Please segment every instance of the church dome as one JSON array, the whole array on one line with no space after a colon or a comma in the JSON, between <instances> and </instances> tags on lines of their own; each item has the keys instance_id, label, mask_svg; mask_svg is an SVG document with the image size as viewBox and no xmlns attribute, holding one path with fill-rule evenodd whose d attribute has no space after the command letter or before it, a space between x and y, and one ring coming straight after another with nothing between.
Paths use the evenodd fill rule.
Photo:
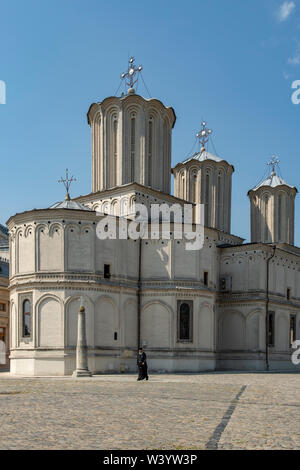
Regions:
<instances>
[{"instance_id":1,"label":"church dome","mask_svg":"<svg viewBox=\"0 0 300 470\"><path fill-rule=\"evenodd\" d=\"M62 183L63 183L66 189L66 195L64 200L60 202L58 202L52 205L49 209L67 209L71 210L90 211L94 211L85 205L79 202L71 200L69 192L70 186L72 182L76 181L76 179L72 176L70 179L69 175L69 171L70 170L66 169L66 174L65 178L61 177L61 179L57 182Z\"/></svg>"},{"instance_id":2,"label":"church dome","mask_svg":"<svg viewBox=\"0 0 300 470\"><path fill-rule=\"evenodd\" d=\"M217 162L225 161L225 160L218 157L205 150L201 152L195 152L193 156L187 159L182 162L183 164L188 162L192 160L197 160L201 162L205 161L206 160L211 160Z\"/></svg>"},{"instance_id":3,"label":"church dome","mask_svg":"<svg viewBox=\"0 0 300 470\"><path fill-rule=\"evenodd\" d=\"M64 201L58 202L51 206L50 209L69 209L73 210L90 211L92 212L93 210L81 203L66 199Z\"/></svg>"},{"instance_id":4,"label":"church dome","mask_svg":"<svg viewBox=\"0 0 300 470\"><path fill-rule=\"evenodd\" d=\"M286 186L290 188L293 188L297 190L295 187L290 185L284 180L274 172L272 172L269 176L253 188L252 191L255 191L262 187L268 187L275 188L279 186Z\"/></svg>"}]
</instances>

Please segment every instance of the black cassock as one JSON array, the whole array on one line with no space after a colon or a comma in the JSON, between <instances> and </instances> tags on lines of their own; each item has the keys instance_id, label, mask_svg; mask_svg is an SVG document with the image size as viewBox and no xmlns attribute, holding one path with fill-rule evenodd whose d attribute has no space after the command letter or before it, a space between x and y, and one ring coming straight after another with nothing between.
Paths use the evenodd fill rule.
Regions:
<instances>
[{"instance_id":1,"label":"black cassock","mask_svg":"<svg viewBox=\"0 0 300 470\"><path fill-rule=\"evenodd\" d=\"M148 381L148 374L147 369L148 371L147 363L146 359L147 359L146 355L143 351L142 354L137 353L137 362L139 373L139 375L138 380L142 380L146 378Z\"/></svg>"}]
</instances>

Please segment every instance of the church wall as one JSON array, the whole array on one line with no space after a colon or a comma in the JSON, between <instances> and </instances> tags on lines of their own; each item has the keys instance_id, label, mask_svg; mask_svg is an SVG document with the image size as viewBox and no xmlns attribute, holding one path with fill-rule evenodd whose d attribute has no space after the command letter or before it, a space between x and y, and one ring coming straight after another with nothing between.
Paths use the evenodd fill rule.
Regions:
<instances>
[{"instance_id":1,"label":"church wall","mask_svg":"<svg viewBox=\"0 0 300 470\"><path fill-rule=\"evenodd\" d=\"M142 254L142 279L153 279L167 280L172 278L172 257L173 241L169 240L150 240L146 241L143 241Z\"/></svg>"},{"instance_id":2,"label":"church wall","mask_svg":"<svg viewBox=\"0 0 300 470\"><path fill-rule=\"evenodd\" d=\"M9 264L10 262L9 270L9 274L10 276L14 276L16 272L16 237L14 236L10 236L9 241Z\"/></svg>"},{"instance_id":3,"label":"church wall","mask_svg":"<svg viewBox=\"0 0 300 470\"><path fill-rule=\"evenodd\" d=\"M28 283L14 294L17 312L15 322L15 345L12 351L12 369L14 373L37 374L52 374L55 369L60 374L69 374L75 369L75 348L77 333L77 315L80 296L84 295L86 306L87 340L89 347L89 364L92 371L115 372L122 370L136 370L135 355L137 344L137 308L136 285L138 270L139 241L127 240L99 240L96 235L94 215L86 214L85 219L91 217L91 221L73 218L69 219L62 213L59 219L52 220L50 224L38 223L36 232L38 263L39 268L48 266L41 290ZM202 251L196 252L185 250L185 241L142 241L142 278L144 283L143 292L146 296L142 303L141 335L153 359L151 367L161 370L206 370L215 368L215 338L214 293L217 272L215 243L210 234ZM178 341L177 300L193 300L192 339L187 343ZM35 316L31 338L21 339L20 329L22 300L30 295ZM56 283L60 273L47 276L55 265L53 260L47 260L44 252L53 253L55 259L57 249L65 263L65 271L68 275L68 284L61 287ZM189 288L189 293L173 293L177 282L196 282L195 287ZM193 266L187 279L178 268L178 257L180 262ZM104 264L110 264L111 276L108 280L103 279ZM209 271L209 286L203 286L203 270ZM85 276L96 274L96 284L91 285ZM129 292L124 291L127 281L131 287ZM52 235L62 242L53 243ZM82 287L75 288L78 281ZM156 281L156 288L150 286ZM160 286L165 290L159 293ZM152 292L149 299L147 292Z\"/></svg>"},{"instance_id":4,"label":"church wall","mask_svg":"<svg viewBox=\"0 0 300 470\"><path fill-rule=\"evenodd\" d=\"M286 299L287 293L287 289L290 289L290 297L296 299L300 299L300 290L299 286L300 274L300 264L297 260L293 255L288 255L282 251L277 248L275 256L270 263L270 291L280 296L284 299Z\"/></svg>"},{"instance_id":5,"label":"church wall","mask_svg":"<svg viewBox=\"0 0 300 470\"><path fill-rule=\"evenodd\" d=\"M10 347L13 348L17 347L17 333L18 323L16 305L15 301L11 296L10 307Z\"/></svg>"},{"instance_id":6,"label":"church wall","mask_svg":"<svg viewBox=\"0 0 300 470\"><path fill-rule=\"evenodd\" d=\"M266 298L266 280L267 258L272 255L273 249L269 247L262 249L259 245L242 247L222 248L220 276L228 275L232 277L232 283L229 291L219 295L218 318L218 348L219 354L218 367L232 369L256 368L265 370L265 320ZM300 314L300 306L297 286L299 273L297 256L277 248L275 256L269 263L269 312L274 312L275 317L274 336L274 345L269 347L270 368L292 368L290 341L290 315L297 313L297 322ZM287 288L291 288L290 299L287 298ZM300 335L300 331L296 328L297 335ZM262 298L258 302L258 297Z\"/></svg>"},{"instance_id":7,"label":"church wall","mask_svg":"<svg viewBox=\"0 0 300 470\"><path fill-rule=\"evenodd\" d=\"M136 371L135 356L137 344L137 300L133 290L132 295L119 289L102 287L103 293L91 290L77 290L75 285L73 290L62 289L56 292L50 288L48 292L32 290L32 300L35 320L31 339L22 340L20 336L20 316L11 312L16 317L12 322L19 337L18 343L11 350L13 374L36 375L38 369L40 375L51 375L55 369L58 374L69 374L75 369L75 348L77 333L77 317L79 302L79 296L83 296L86 309L87 340L89 347L89 365L92 371L117 372L122 369ZM195 289L194 294L181 293L175 296L171 291L168 295L158 293L154 290L151 295L145 294L142 304L141 329L142 341L149 355L151 369L170 370L201 370L201 360L205 365L205 369L214 369L214 323L213 298L204 294L203 298ZM188 343L180 343L177 339L177 299L193 300L193 340ZM19 292L11 296L21 303L23 294L28 297L27 292ZM209 358L201 358L206 352L210 354ZM188 350L193 351L193 357L188 357Z\"/></svg>"},{"instance_id":8,"label":"church wall","mask_svg":"<svg viewBox=\"0 0 300 470\"><path fill-rule=\"evenodd\" d=\"M229 276L231 277L231 292L238 292L261 291L265 289L266 283L266 262L264 259L264 255L261 250L257 249L245 248L241 250L234 250L232 253L230 249L225 250L221 257L220 272L220 277Z\"/></svg>"},{"instance_id":9,"label":"church wall","mask_svg":"<svg viewBox=\"0 0 300 470\"><path fill-rule=\"evenodd\" d=\"M132 279L136 279L138 274L138 241L130 240L120 240L117 242L114 240L99 240L96 236L95 243L96 246L95 251L95 268L96 272L103 273L104 268L104 264L109 264L112 278L117 277Z\"/></svg>"},{"instance_id":10,"label":"church wall","mask_svg":"<svg viewBox=\"0 0 300 470\"><path fill-rule=\"evenodd\" d=\"M64 347L63 329L64 331L64 320L63 315L62 306L59 300L55 298L48 296L50 297L44 297L42 301L38 303L36 309L36 313L38 317L36 321L36 325L38 329L37 334L38 341L37 342L39 347Z\"/></svg>"},{"instance_id":11,"label":"church wall","mask_svg":"<svg viewBox=\"0 0 300 470\"><path fill-rule=\"evenodd\" d=\"M230 305L219 305L218 310L218 354L217 369L240 370L263 370L265 367L264 358L265 330L263 305L259 303L233 303Z\"/></svg>"},{"instance_id":12,"label":"church wall","mask_svg":"<svg viewBox=\"0 0 300 470\"><path fill-rule=\"evenodd\" d=\"M207 302L203 302L198 308L198 321L196 321L197 332L198 340L198 345L201 349L206 350L215 350L215 322L214 305Z\"/></svg>"},{"instance_id":13,"label":"church wall","mask_svg":"<svg viewBox=\"0 0 300 470\"><path fill-rule=\"evenodd\" d=\"M121 341L126 349L131 348L136 348L137 343L138 339L137 334L137 301L135 297L131 297L126 299L123 303L123 314L120 315L121 329L121 334L123 333Z\"/></svg>"},{"instance_id":14,"label":"church wall","mask_svg":"<svg viewBox=\"0 0 300 470\"><path fill-rule=\"evenodd\" d=\"M34 229L30 226L23 229L19 229L16 236L17 243L16 244L18 264L17 269L18 273L26 273L33 272L35 268L35 255L34 248L35 250L34 237Z\"/></svg>"},{"instance_id":15,"label":"church wall","mask_svg":"<svg viewBox=\"0 0 300 470\"><path fill-rule=\"evenodd\" d=\"M89 347L89 367L94 372L136 371L135 355L137 344L137 288L139 241L127 240L98 240L94 213L67 218L66 213L55 216L50 224L38 223L35 236L36 246L31 252L37 254L36 273L20 273L17 279L12 275L11 309L12 341L11 360L13 373L33 375L69 374L75 369L75 348L77 336L77 316L80 296L84 297L86 309L87 339ZM213 370L218 368L264 368L265 330L265 294L266 254L272 250L259 245L216 248L218 234L208 230L205 234L205 244L201 251L187 251L183 240L142 240L142 283L141 339L148 353L150 370L185 371ZM278 249L274 263L270 262L270 310L275 312L275 345L270 350L270 364L284 367L290 363L289 330L290 313L296 313L300 332L300 320L296 284L299 274L295 256ZM178 301L185 301L192 304L192 334L189 340L183 341L178 339ZM27 298L31 299L33 316L32 334L30 338L22 338L21 329L22 302ZM232 275L231 293L218 294L219 279L223 274ZM44 256L45 252L53 253L54 258L60 250L62 260L61 269L54 272L55 262ZM104 264L110 264L111 277L103 279ZM293 291L289 303L284 296L288 285ZM208 285L204 285L204 271L208 272Z\"/></svg>"},{"instance_id":16,"label":"church wall","mask_svg":"<svg viewBox=\"0 0 300 470\"><path fill-rule=\"evenodd\" d=\"M290 324L289 311L285 311L278 308L275 315L275 351L286 351L290 348L289 339L290 341L289 334L289 326Z\"/></svg>"},{"instance_id":17,"label":"church wall","mask_svg":"<svg viewBox=\"0 0 300 470\"><path fill-rule=\"evenodd\" d=\"M9 300L9 282L8 275L9 267L8 263L5 258L0 257L0 302L1 306L0 313L0 340L3 341L4 345L1 342L1 352L5 351L5 355L1 355L0 366L0 370L9 368L9 349L11 332L10 321L9 322L10 315L10 311L12 307Z\"/></svg>"},{"instance_id":18,"label":"church wall","mask_svg":"<svg viewBox=\"0 0 300 470\"><path fill-rule=\"evenodd\" d=\"M36 229L37 258L37 262L38 270L43 271L56 271L63 270L63 231L61 225L55 223L53 224L39 224Z\"/></svg>"},{"instance_id":19,"label":"church wall","mask_svg":"<svg viewBox=\"0 0 300 470\"><path fill-rule=\"evenodd\" d=\"M150 290L145 292L143 296L142 323L142 338L144 346L151 349L168 348L173 348L178 351L191 349L214 350L215 346L215 326L214 303L214 296L203 291L191 289L190 292L182 288L182 293L178 292L167 292L164 294ZM182 341L178 339L178 310L177 301L185 301L192 302L192 333L191 340L187 341ZM159 330L159 336L156 335Z\"/></svg>"},{"instance_id":20,"label":"church wall","mask_svg":"<svg viewBox=\"0 0 300 470\"><path fill-rule=\"evenodd\" d=\"M246 340L245 349L251 351L255 352L262 351L264 347L265 339L265 317L264 312L262 308L258 308L250 311L246 318L246 330L245 334Z\"/></svg>"},{"instance_id":21,"label":"church wall","mask_svg":"<svg viewBox=\"0 0 300 470\"><path fill-rule=\"evenodd\" d=\"M169 307L158 300L155 300L145 305L142 310L141 321L142 326L141 331L142 344L147 348L154 349L168 349L171 347L172 339L172 322L173 318L172 312Z\"/></svg>"},{"instance_id":22,"label":"church wall","mask_svg":"<svg viewBox=\"0 0 300 470\"><path fill-rule=\"evenodd\" d=\"M174 251L173 255L174 269L173 267L174 279L189 279L200 280L201 275L200 272L200 263L199 256L202 260L204 249L201 250L201 252L187 251L185 247L185 242L182 240L174 240L173 251ZM190 266L188 270L186 269L186 265Z\"/></svg>"},{"instance_id":23,"label":"church wall","mask_svg":"<svg viewBox=\"0 0 300 470\"><path fill-rule=\"evenodd\" d=\"M65 233L66 241L66 247L67 259L66 268L70 271L85 271L90 272L94 270L94 245L95 231L93 227L85 223L81 225L70 224L67 228Z\"/></svg>"},{"instance_id":24,"label":"church wall","mask_svg":"<svg viewBox=\"0 0 300 470\"><path fill-rule=\"evenodd\" d=\"M96 346L103 348L108 347L116 347L120 346L120 314L119 310L118 305L111 296L104 295L97 300L95 306L94 341Z\"/></svg>"},{"instance_id":25,"label":"church wall","mask_svg":"<svg viewBox=\"0 0 300 470\"><path fill-rule=\"evenodd\" d=\"M93 347L95 343L94 339L95 335L94 333L95 329L94 323L95 319L95 306L93 301L90 297L90 294L85 295L85 292L80 292L76 295L73 291L68 291L67 289L66 293L67 299L66 297L64 309L65 313L65 329L64 333L65 345L68 347L75 347L77 343L78 312L80 301L80 297L83 297L86 310L86 337L88 346Z\"/></svg>"}]
</instances>

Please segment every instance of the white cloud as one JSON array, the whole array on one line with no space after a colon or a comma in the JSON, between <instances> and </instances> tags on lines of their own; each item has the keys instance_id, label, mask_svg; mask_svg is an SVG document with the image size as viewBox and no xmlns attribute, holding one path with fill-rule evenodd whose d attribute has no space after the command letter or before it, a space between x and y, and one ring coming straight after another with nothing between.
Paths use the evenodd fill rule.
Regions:
<instances>
[{"instance_id":1,"label":"white cloud","mask_svg":"<svg viewBox=\"0 0 300 470\"><path fill-rule=\"evenodd\" d=\"M288 58L288 64L293 65L300 65L300 53L292 57Z\"/></svg>"},{"instance_id":2,"label":"white cloud","mask_svg":"<svg viewBox=\"0 0 300 470\"><path fill-rule=\"evenodd\" d=\"M294 1L285 1L280 7L278 13L278 18L280 22L287 20L290 15L295 8L296 5L295 5Z\"/></svg>"}]
</instances>

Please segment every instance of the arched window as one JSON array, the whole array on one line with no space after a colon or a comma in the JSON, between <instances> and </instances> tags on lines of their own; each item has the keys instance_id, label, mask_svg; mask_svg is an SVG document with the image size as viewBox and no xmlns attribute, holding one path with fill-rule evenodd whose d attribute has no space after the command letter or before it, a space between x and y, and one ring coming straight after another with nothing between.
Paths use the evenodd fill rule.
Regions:
<instances>
[{"instance_id":1,"label":"arched window","mask_svg":"<svg viewBox=\"0 0 300 470\"><path fill-rule=\"evenodd\" d=\"M210 175L208 171L205 176L205 226L209 226L209 198L210 180Z\"/></svg>"},{"instance_id":2,"label":"arched window","mask_svg":"<svg viewBox=\"0 0 300 470\"><path fill-rule=\"evenodd\" d=\"M185 176L183 172L181 175L181 187L182 199L185 199Z\"/></svg>"},{"instance_id":3,"label":"arched window","mask_svg":"<svg viewBox=\"0 0 300 470\"><path fill-rule=\"evenodd\" d=\"M117 184L117 137L118 123L115 115L113 123L113 155L112 181L112 186L116 186Z\"/></svg>"},{"instance_id":4,"label":"arched window","mask_svg":"<svg viewBox=\"0 0 300 470\"><path fill-rule=\"evenodd\" d=\"M281 194L279 194L278 199L278 241L281 241L282 235L282 206L283 198Z\"/></svg>"},{"instance_id":5,"label":"arched window","mask_svg":"<svg viewBox=\"0 0 300 470\"><path fill-rule=\"evenodd\" d=\"M178 340L181 341L192 341L192 302L190 301L178 301Z\"/></svg>"},{"instance_id":6,"label":"arched window","mask_svg":"<svg viewBox=\"0 0 300 470\"><path fill-rule=\"evenodd\" d=\"M168 138L168 129L167 122L165 119L163 127L163 172L162 179L163 185L165 188L166 181L166 177L168 180L169 176L169 172L168 163L169 157Z\"/></svg>"},{"instance_id":7,"label":"arched window","mask_svg":"<svg viewBox=\"0 0 300 470\"><path fill-rule=\"evenodd\" d=\"M217 192L217 216L218 228L222 228L223 208L223 178L222 171L219 171L218 175Z\"/></svg>"},{"instance_id":8,"label":"arched window","mask_svg":"<svg viewBox=\"0 0 300 470\"><path fill-rule=\"evenodd\" d=\"M268 217L268 206L269 198L267 194L264 199L264 220L265 224L264 226L265 228L264 241L267 242L269 241L269 234Z\"/></svg>"},{"instance_id":9,"label":"arched window","mask_svg":"<svg viewBox=\"0 0 300 470\"><path fill-rule=\"evenodd\" d=\"M192 173L190 183L190 190L191 188L190 196L189 200L193 202L196 202L196 194L197 176L197 172L194 170Z\"/></svg>"},{"instance_id":10,"label":"arched window","mask_svg":"<svg viewBox=\"0 0 300 470\"><path fill-rule=\"evenodd\" d=\"M136 120L134 114L131 119L131 131L130 133L131 137L130 141L131 141L130 145L131 153L131 182L134 182L135 180L135 163L136 143Z\"/></svg>"},{"instance_id":11,"label":"arched window","mask_svg":"<svg viewBox=\"0 0 300 470\"><path fill-rule=\"evenodd\" d=\"M152 182L152 170L153 150L153 122L152 117L149 122L148 150L148 173L147 177L148 185L151 186Z\"/></svg>"},{"instance_id":12,"label":"arched window","mask_svg":"<svg viewBox=\"0 0 300 470\"><path fill-rule=\"evenodd\" d=\"M23 333L23 337L30 337L31 335L31 304L29 300L27 298L23 303L23 323L22 327Z\"/></svg>"}]
</instances>

